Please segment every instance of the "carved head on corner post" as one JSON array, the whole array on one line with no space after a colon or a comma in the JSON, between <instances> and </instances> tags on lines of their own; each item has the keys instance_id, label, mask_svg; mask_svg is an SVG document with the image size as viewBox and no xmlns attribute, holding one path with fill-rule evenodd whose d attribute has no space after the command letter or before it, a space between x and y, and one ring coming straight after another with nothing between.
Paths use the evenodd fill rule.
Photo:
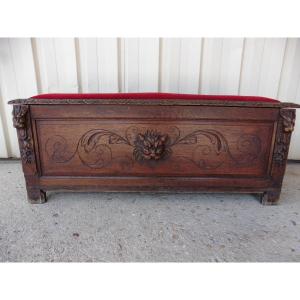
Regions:
<instances>
[{"instance_id":1,"label":"carved head on corner post","mask_svg":"<svg viewBox=\"0 0 300 300\"><path fill-rule=\"evenodd\" d=\"M283 121L284 131L288 133L289 133L293 132L295 124L295 119L284 119Z\"/></svg>"},{"instance_id":2,"label":"carved head on corner post","mask_svg":"<svg viewBox=\"0 0 300 300\"><path fill-rule=\"evenodd\" d=\"M26 114L28 110L28 108L27 106L19 105L15 105L14 104L12 113L13 117L13 126L17 129L21 129L26 127Z\"/></svg>"},{"instance_id":3,"label":"carved head on corner post","mask_svg":"<svg viewBox=\"0 0 300 300\"><path fill-rule=\"evenodd\" d=\"M282 120L283 128L284 132L289 133L293 132L295 124L295 110L282 109L280 112L281 118L282 116Z\"/></svg>"}]
</instances>

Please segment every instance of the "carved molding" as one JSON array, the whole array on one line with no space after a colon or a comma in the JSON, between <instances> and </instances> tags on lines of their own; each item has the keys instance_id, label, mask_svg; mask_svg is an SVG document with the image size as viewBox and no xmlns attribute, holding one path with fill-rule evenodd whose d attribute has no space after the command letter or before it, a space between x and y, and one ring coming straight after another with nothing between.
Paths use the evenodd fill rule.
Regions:
<instances>
[{"instance_id":1,"label":"carved molding","mask_svg":"<svg viewBox=\"0 0 300 300\"><path fill-rule=\"evenodd\" d=\"M276 164L279 165L283 165L287 159L290 140L290 138L291 134L294 129L295 121L295 110L291 109L284 109L280 110L280 118L278 122L277 132L274 151L273 158Z\"/></svg>"},{"instance_id":2,"label":"carved molding","mask_svg":"<svg viewBox=\"0 0 300 300\"><path fill-rule=\"evenodd\" d=\"M135 162L152 166L156 166L159 162L169 159L173 154L172 148L177 145L182 144L194 146L190 157L184 156L174 156L175 160L180 157L190 161L198 167L202 169L215 169L219 167L228 159L236 166L250 166L257 160L261 152L261 141L258 136L249 134L241 134L237 141L235 155L230 151L226 138L217 130L207 129L196 130L186 135L182 136L180 131L176 126L169 128L168 132L161 133L157 130L148 128L143 129L133 126L131 126L126 129L124 136L105 129L94 129L87 132L81 137L74 152L70 152L68 148L68 143L64 137L57 135L49 138L46 143L46 152L51 161L55 163L67 163L77 154L84 165L93 168L103 168L109 165L113 161L112 150L112 145L117 144L124 144L133 148L132 155L127 164L131 165Z\"/></svg>"},{"instance_id":3,"label":"carved molding","mask_svg":"<svg viewBox=\"0 0 300 300\"><path fill-rule=\"evenodd\" d=\"M33 162L34 160L34 153L33 148L32 141L28 127L27 117L28 113L28 106L24 105L15 105L14 104L12 113L13 115L13 126L17 129L18 133L18 137L20 148L20 152L21 158L24 163L29 164Z\"/></svg>"},{"instance_id":4,"label":"carved molding","mask_svg":"<svg viewBox=\"0 0 300 300\"><path fill-rule=\"evenodd\" d=\"M26 99L17 99L9 101L9 104L20 105L46 105L69 104L92 104L107 105L111 104L128 105L149 105L153 106L162 105L168 105L199 106L231 106L238 107L236 106L247 107L278 107L276 108L285 107L300 107L299 104L280 102L270 102L248 101L236 101L212 100L200 100L174 99L155 99L155 101L152 99L39 99L30 98Z\"/></svg>"}]
</instances>

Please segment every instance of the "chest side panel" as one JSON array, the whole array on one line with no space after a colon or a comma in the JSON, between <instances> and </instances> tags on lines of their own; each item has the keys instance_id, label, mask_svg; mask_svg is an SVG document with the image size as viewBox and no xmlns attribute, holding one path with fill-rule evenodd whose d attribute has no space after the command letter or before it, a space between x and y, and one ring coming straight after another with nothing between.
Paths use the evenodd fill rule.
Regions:
<instances>
[{"instance_id":1,"label":"chest side panel","mask_svg":"<svg viewBox=\"0 0 300 300\"><path fill-rule=\"evenodd\" d=\"M138 176L211 177L253 177L265 178L269 176L269 163L277 117L277 110L261 108L203 107L154 106L82 105L65 105L55 106L32 106L32 113L36 131L36 142L39 152L39 164L41 176L121 176L134 177Z\"/></svg>"}]
</instances>

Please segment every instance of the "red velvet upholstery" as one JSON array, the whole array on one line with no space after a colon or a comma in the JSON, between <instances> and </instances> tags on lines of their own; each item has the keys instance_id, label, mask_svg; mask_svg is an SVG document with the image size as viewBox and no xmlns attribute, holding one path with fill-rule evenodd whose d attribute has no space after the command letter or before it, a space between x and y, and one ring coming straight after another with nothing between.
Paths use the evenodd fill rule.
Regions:
<instances>
[{"instance_id":1,"label":"red velvet upholstery","mask_svg":"<svg viewBox=\"0 0 300 300\"><path fill-rule=\"evenodd\" d=\"M156 100L161 99L165 99L202 100L213 100L236 101L245 101L268 102L280 102L274 99L264 97L252 96L223 95L210 95L188 94L162 93L113 93L91 94L61 94L42 94L32 97L36 99L151 99Z\"/></svg>"}]
</instances>

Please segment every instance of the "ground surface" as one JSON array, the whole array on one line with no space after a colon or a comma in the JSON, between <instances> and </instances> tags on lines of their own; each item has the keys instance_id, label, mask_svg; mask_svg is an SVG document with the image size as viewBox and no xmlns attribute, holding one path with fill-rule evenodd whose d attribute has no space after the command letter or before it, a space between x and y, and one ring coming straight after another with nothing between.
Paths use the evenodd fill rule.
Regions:
<instances>
[{"instance_id":1,"label":"ground surface","mask_svg":"<svg viewBox=\"0 0 300 300\"><path fill-rule=\"evenodd\" d=\"M31 205L26 201L24 181L20 163L16 161L0 161L0 261L21 262L77 262L81 261L110 262L120 261L129 262L137 261L162 262L203 262L218 261L222 262L243 261L300 261L300 164L289 164L281 197L282 200L278 206L262 206L254 195L220 194L152 194L130 193L49 193L48 203L41 205Z\"/></svg>"}]
</instances>

